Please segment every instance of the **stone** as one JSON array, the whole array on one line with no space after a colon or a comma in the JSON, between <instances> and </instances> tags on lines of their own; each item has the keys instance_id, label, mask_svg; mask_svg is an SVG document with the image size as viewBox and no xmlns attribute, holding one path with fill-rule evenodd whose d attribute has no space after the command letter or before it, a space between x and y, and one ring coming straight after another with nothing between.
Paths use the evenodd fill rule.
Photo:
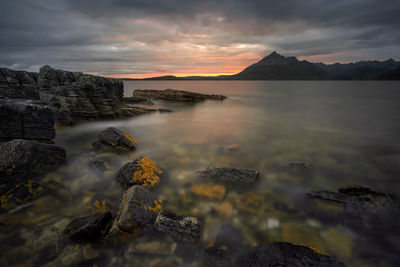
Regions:
<instances>
[{"instance_id":1,"label":"stone","mask_svg":"<svg viewBox=\"0 0 400 267\"><path fill-rule=\"evenodd\" d=\"M110 224L112 220L112 215L109 211L104 213L96 214L77 218L71 221L68 225L63 232L63 235L69 238L72 242L83 243L97 242L101 240L105 235L107 233L107 229Z\"/></svg>"},{"instance_id":2,"label":"stone","mask_svg":"<svg viewBox=\"0 0 400 267\"><path fill-rule=\"evenodd\" d=\"M220 95L210 95L191 92L187 91L170 89L166 89L164 90L134 90L133 97L138 98L157 99L171 101L195 102L202 101L209 99L214 100L222 100L227 97Z\"/></svg>"},{"instance_id":3,"label":"stone","mask_svg":"<svg viewBox=\"0 0 400 267\"><path fill-rule=\"evenodd\" d=\"M91 162L90 160L88 164L91 169L100 174L102 174L108 169L105 162L101 160L92 160Z\"/></svg>"},{"instance_id":4,"label":"stone","mask_svg":"<svg viewBox=\"0 0 400 267\"><path fill-rule=\"evenodd\" d=\"M113 127L109 127L101 132L100 133L97 138L92 144L95 149L100 150L116 152L129 152L135 150L137 145L137 142L132 136L117 129Z\"/></svg>"},{"instance_id":5,"label":"stone","mask_svg":"<svg viewBox=\"0 0 400 267\"><path fill-rule=\"evenodd\" d=\"M124 103L131 104L138 104L149 105L153 105L155 104L146 98L140 97L124 97L123 99Z\"/></svg>"},{"instance_id":6,"label":"stone","mask_svg":"<svg viewBox=\"0 0 400 267\"><path fill-rule=\"evenodd\" d=\"M8 98L31 99L40 99L39 94L37 82L39 74L25 71L18 71L5 68L0 68L0 98Z\"/></svg>"},{"instance_id":7,"label":"stone","mask_svg":"<svg viewBox=\"0 0 400 267\"><path fill-rule=\"evenodd\" d=\"M211 247L206 248L203 253L203 257L204 265L207 266L224 266L229 267L227 266L232 266L231 257L230 259L230 254L226 247L211 246Z\"/></svg>"},{"instance_id":8,"label":"stone","mask_svg":"<svg viewBox=\"0 0 400 267\"><path fill-rule=\"evenodd\" d=\"M226 188L225 187L221 185L205 184L193 184L191 187L191 192L196 195L200 197L203 197L211 199L222 200L225 196L226 192Z\"/></svg>"},{"instance_id":9,"label":"stone","mask_svg":"<svg viewBox=\"0 0 400 267\"><path fill-rule=\"evenodd\" d=\"M157 216L154 225L157 230L171 235L179 240L192 241L200 238L200 234L201 230L200 223L198 219L194 217L186 217L178 216L172 213L165 211L161 211Z\"/></svg>"},{"instance_id":10,"label":"stone","mask_svg":"<svg viewBox=\"0 0 400 267\"><path fill-rule=\"evenodd\" d=\"M0 100L0 119L1 123L0 128L0 141L9 141L15 139L22 139L33 140L50 141L55 138L54 120L52 111L42 104L37 104L30 100Z\"/></svg>"},{"instance_id":11,"label":"stone","mask_svg":"<svg viewBox=\"0 0 400 267\"><path fill-rule=\"evenodd\" d=\"M129 188L123 196L120 206L119 214L115 220L112 228L110 232L110 237L114 237L119 235L121 231L130 233L134 231L138 227L145 227L151 225L153 225L157 215L157 212L161 210L161 201L153 194L144 188L140 186L136 185Z\"/></svg>"},{"instance_id":12,"label":"stone","mask_svg":"<svg viewBox=\"0 0 400 267\"><path fill-rule=\"evenodd\" d=\"M153 161L146 157L138 157L138 158L126 164L120 168L116 175L116 180L126 189L127 189L134 185L140 185L145 188L149 189L154 187L155 185L159 183L159 179L158 175L161 174L161 170L157 168L157 167Z\"/></svg>"},{"instance_id":13,"label":"stone","mask_svg":"<svg viewBox=\"0 0 400 267\"><path fill-rule=\"evenodd\" d=\"M197 173L199 177L213 180L216 182L221 182L230 184L243 185L251 185L257 182L259 176L259 172L255 170L241 168L219 167L220 168L214 167L208 167L207 169L198 171Z\"/></svg>"},{"instance_id":14,"label":"stone","mask_svg":"<svg viewBox=\"0 0 400 267\"><path fill-rule=\"evenodd\" d=\"M148 240L143 238L139 238L131 242L126 253L128 253L132 255L130 256L124 256L127 258L132 257L136 255L146 254L149 255L156 255L165 256L172 255L175 251L177 247L177 243L171 240Z\"/></svg>"},{"instance_id":15,"label":"stone","mask_svg":"<svg viewBox=\"0 0 400 267\"><path fill-rule=\"evenodd\" d=\"M333 257L321 254L318 252L308 247L284 242L274 242L268 245L261 245L248 250L238 257L237 262L239 266L295 266L336 267L344 267L344 264Z\"/></svg>"}]
</instances>

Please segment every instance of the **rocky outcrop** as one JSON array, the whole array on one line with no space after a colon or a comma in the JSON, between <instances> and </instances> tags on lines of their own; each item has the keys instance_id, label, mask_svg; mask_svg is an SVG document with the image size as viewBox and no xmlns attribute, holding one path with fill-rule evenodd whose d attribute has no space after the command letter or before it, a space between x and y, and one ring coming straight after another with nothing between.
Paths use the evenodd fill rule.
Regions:
<instances>
[{"instance_id":1,"label":"rocky outcrop","mask_svg":"<svg viewBox=\"0 0 400 267\"><path fill-rule=\"evenodd\" d=\"M320 253L308 247L284 242L275 242L269 245L261 245L250 249L238 258L237 263L238 266L295 266L336 267L344 267L345 265L337 259Z\"/></svg>"},{"instance_id":2,"label":"rocky outcrop","mask_svg":"<svg viewBox=\"0 0 400 267\"><path fill-rule=\"evenodd\" d=\"M132 233L135 229L152 225L156 219L157 213L161 208L161 202L163 201L158 200L156 196L144 188L140 186L131 186L123 196L120 206L119 215L114 222L113 226L110 232L110 237L116 237L123 232Z\"/></svg>"},{"instance_id":3,"label":"rocky outcrop","mask_svg":"<svg viewBox=\"0 0 400 267\"><path fill-rule=\"evenodd\" d=\"M161 170L158 169L153 161L146 157L138 157L138 158L126 164L117 172L116 179L125 189L127 189L134 185L139 185L143 187L148 189L153 187L159 183L159 179L158 175L161 174Z\"/></svg>"},{"instance_id":4,"label":"rocky outcrop","mask_svg":"<svg viewBox=\"0 0 400 267\"><path fill-rule=\"evenodd\" d=\"M25 71L18 71L5 68L0 68L0 98L11 98L34 99L39 99L38 85L37 82L39 74Z\"/></svg>"},{"instance_id":5,"label":"rocky outcrop","mask_svg":"<svg viewBox=\"0 0 400 267\"><path fill-rule=\"evenodd\" d=\"M186 217L178 216L172 213L165 211L161 211L157 216L154 225L157 230L169 234L178 240L187 241L192 241L200 238L200 234L201 230L200 223L198 219L194 217Z\"/></svg>"},{"instance_id":6,"label":"rocky outcrop","mask_svg":"<svg viewBox=\"0 0 400 267\"><path fill-rule=\"evenodd\" d=\"M149 100L149 99L141 97L124 97L123 100L124 103L131 104L137 104L150 105L154 105L154 103Z\"/></svg>"},{"instance_id":7,"label":"rocky outcrop","mask_svg":"<svg viewBox=\"0 0 400 267\"><path fill-rule=\"evenodd\" d=\"M199 170L197 173L199 177L213 180L217 182L240 185L250 185L256 183L259 177L259 172L255 170L241 168L219 167L220 168L214 167L209 167L204 170Z\"/></svg>"},{"instance_id":8,"label":"rocky outcrop","mask_svg":"<svg viewBox=\"0 0 400 267\"><path fill-rule=\"evenodd\" d=\"M222 100L227 97L220 95L210 95L197 93L186 91L170 89L166 89L164 90L134 90L133 95L134 98L158 99L162 100L173 101L194 102L203 101L208 99L215 100Z\"/></svg>"},{"instance_id":9,"label":"rocky outcrop","mask_svg":"<svg viewBox=\"0 0 400 267\"><path fill-rule=\"evenodd\" d=\"M132 151L136 148L137 144L136 140L132 136L117 129L113 127L109 127L101 132L100 133L97 138L92 144L95 149L100 150L115 152L127 152Z\"/></svg>"},{"instance_id":10,"label":"rocky outcrop","mask_svg":"<svg viewBox=\"0 0 400 267\"><path fill-rule=\"evenodd\" d=\"M80 243L84 243L100 241L105 235L107 231L107 227L109 226L112 219L112 215L109 211L104 213L91 215L77 218L70 222L67 226L63 232L63 235L69 239L74 242Z\"/></svg>"},{"instance_id":11,"label":"rocky outcrop","mask_svg":"<svg viewBox=\"0 0 400 267\"><path fill-rule=\"evenodd\" d=\"M15 139L23 139L32 140L51 141L55 136L53 112L44 105L31 100L4 100L0 99L0 141L7 141Z\"/></svg>"},{"instance_id":12,"label":"rocky outcrop","mask_svg":"<svg viewBox=\"0 0 400 267\"><path fill-rule=\"evenodd\" d=\"M56 70L46 65L40 69L38 83L41 99L47 102L49 106L61 113L66 112L70 114L71 123L78 121L82 121L103 118L113 118L117 116L117 112L120 108L122 102L123 92L123 84L121 80L107 78L85 74L78 72L71 72L60 70ZM57 122L59 118L62 123L66 123L65 116L60 117L56 116Z\"/></svg>"},{"instance_id":13,"label":"rocky outcrop","mask_svg":"<svg viewBox=\"0 0 400 267\"><path fill-rule=\"evenodd\" d=\"M309 197L329 203L335 204L341 207L338 211L354 215L376 214L381 213L393 213L400 214L400 200L398 196L377 191L368 187L357 185L352 185L340 188L339 187L338 192L324 190L320 191L314 191L307 194Z\"/></svg>"}]
</instances>

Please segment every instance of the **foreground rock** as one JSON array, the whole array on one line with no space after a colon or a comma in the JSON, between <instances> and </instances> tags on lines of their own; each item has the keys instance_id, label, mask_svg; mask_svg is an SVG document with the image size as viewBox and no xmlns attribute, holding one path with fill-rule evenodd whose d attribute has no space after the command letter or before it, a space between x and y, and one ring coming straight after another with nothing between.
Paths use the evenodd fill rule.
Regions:
<instances>
[{"instance_id":1,"label":"foreground rock","mask_svg":"<svg viewBox=\"0 0 400 267\"><path fill-rule=\"evenodd\" d=\"M39 175L47 173L61 165L66 160L66 153L64 149L59 147L34 141L16 139L12 141L0 143L0 178L1 176L0 192L2 196L2 205L3 203L3 198L8 201L16 198L18 194L14 191L18 188L25 187L20 185L27 183L28 192L32 193L32 188L28 185L33 183Z\"/></svg>"},{"instance_id":2,"label":"foreground rock","mask_svg":"<svg viewBox=\"0 0 400 267\"><path fill-rule=\"evenodd\" d=\"M238 266L294 266L337 267L343 267L345 265L334 258L320 253L308 247L284 242L275 242L269 245L262 245L250 249L238 258L237 263Z\"/></svg>"},{"instance_id":3,"label":"foreground rock","mask_svg":"<svg viewBox=\"0 0 400 267\"><path fill-rule=\"evenodd\" d=\"M39 74L25 71L18 71L5 68L0 68L0 98L10 98L33 99L39 99L38 85L37 82Z\"/></svg>"},{"instance_id":4,"label":"foreground rock","mask_svg":"<svg viewBox=\"0 0 400 267\"><path fill-rule=\"evenodd\" d=\"M191 92L179 90L169 89L163 90L134 90L133 97L138 98L157 99L171 101L195 102L202 101L209 99L214 100L222 100L227 97L220 95L209 95Z\"/></svg>"},{"instance_id":5,"label":"foreground rock","mask_svg":"<svg viewBox=\"0 0 400 267\"><path fill-rule=\"evenodd\" d=\"M160 200L153 194L144 188L140 186L131 186L123 196L120 206L119 214L115 220L109 236L112 238L117 237L123 232L132 233L138 229L136 228L142 228L153 224L157 216L157 212L161 211L161 205L162 201Z\"/></svg>"},{"instance_id":6,"label":"foreground rock","mask_svg":"<svg viewBox=\"0 0 400 267\"><path fill-rule=\"evenodd\" d=\"M116 180L126 189L127 189L134 185L140 185L145 188L149 189L154 187L160 180L158 175L162 173L160 169L158 169L154 161L146 157L140 157L124 165L118 172L116 176Z\"/></svg>"},{"instance_id":7,"label":"foreground rock","mask_svg":"<svg viewBox=\"0 0 400 267\"><path fill-rule=\"evenodd\" d=\"M201 229L200 227L200 223L197 218L193 217L182 217L166 211L161 211L157 216L154 225L157 230L165 233L169 234L179 240L188 241L192 241L200 238L200 233Z\"/></svg>"},{"instance_id":8,"label":"foreground rock","mask_svg":"<svg viewBox=\"0 0 400 267\"><path fill-rule=\"evenodd\" d=\"M400 200L397 196L380 192L370 188L358 185L351 185L338 189L338 192L326 191L327 190L310 192L307 195L312 198L334 204L340 207L338 211L356 215L383 213L400 213Z\"/></svg>"},{"instance_id":9,"label":"foreground rock","mask_svg":"<svg viewBox=\"0 0 400 267\"><path fill-rule=\"evenodd\" d=\"M92 144L95 149L100 150L115 152L128 152L136 149L137 142L132 136L117 129L113 127L110 127L100 133L97 138Z\"/></svg>"},{"instance_id":10,"label":"foreground rock","mask_svg":"<svg viewBox=\"0 0 400 267\"><path fill-rule=\"evenodd\" d=\"M107 228L112 220L112 214L109 212L105 212L105 213L89 215L90 216L81 217L77 218L70 222L63 232L63 235L69 238L72 242L82 243L95 242L99 241L104 237L107 232Z\"/></svg>"},{"instance_id":11,"label":"foreground rock","mask_svg":"<svg viewBox=\"0 0 400 267\"><path fill-rule=\"evenodd\" d=\"M250 185L256 183L259 177L259 172L255 170L241 168L219 167L221 168L212 167L206 168L208 169L198 171L197 173L199 177L204 178L211 179L217 182L221 182L226 183L240 185Z\"/></svg>"},{"instance_id":12,"label":"foreground rock","mask_svg":"<svg viewBox=\"0 0 400 267\"><path fill-rule=\"evenodd\" d=\"M54 121L52 111L42 104L35 104L34 101L28 100L0 100L0 141L7 141L15 139L24 139L33 140L50 141L55 138Z\"/></svg>"}]
</instances>

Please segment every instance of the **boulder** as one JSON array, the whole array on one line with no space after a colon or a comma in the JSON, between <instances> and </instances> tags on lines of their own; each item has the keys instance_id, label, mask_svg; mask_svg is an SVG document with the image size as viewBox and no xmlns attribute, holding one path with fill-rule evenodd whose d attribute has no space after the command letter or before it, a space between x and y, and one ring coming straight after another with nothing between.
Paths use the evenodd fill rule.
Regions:
<instances>
[{"instance_id":1,"label":"boulder","mask_svg":"<svg viewBox=\"0 0 400 267\"><path fill-rule=\"evenodd\" d=\"M203 256L204 266L223 266L225 267L232 266L232 264L229 251L224 247L212 246L205 249L204 248Z\"/></svg>"},{"instance_id":2,"label":"boulder","mask_svg":"<svg viewBox=\"0 0 400 267\"><path fill-rule=\"evenodd\" d=\"M125 189L127 189L134 185L140 185L145 188L149 189L153 187L158 183L159 183L159 179L158 175L161 174L161 170L158 169L153 161L146 157L138 157L138 158L126 164L117 172L116 179Z\"/></svg>"},{"instance_id":3,"label":"boulder","mask_svg":"<svg viewBox=\"0 0 400 267\"><path fill-rule=\"evenodd\" d=\"M200 238L200 234L201 230L200 223L198 219L194 217L186 217L178 216L172 213L165 211L160 211L154 223L155 228L159 231L169 234L179 240L186 241L192 241Z\"/></svg>"},{"instance_id":4,"label":"boulder","mask_svg":"<svg viewBox=\"0 0 400 267\"><path fill-rule=\"evenodd\" d=\"M131 186L126 192L123 196L120 206L119 214L115 220L111 231L109 236L114 237L119 235L121 231L131 233L135 231L138 227L140 228L148 226L153 224L157 216L157 212L161 210L161 205L162 201L157 198L156 196L144 188L140 186Z\"/></svg>"},{"instance_id":5,"label":"boulder","mask_svg":"<svg viewBox=\"0 0 400 267\"><path fill-rule=\"evenodd\" d=\"M170 89L166 89L164 90L134 90L133 95L134 98L138 98L157 99L171 101L195 102L202 101L209 99L214 100L222 100L227 97L220 95L210 95L191 92L187 91Z\"/></svg>"},{"instance_id":6,"label":"boulder","mask_svg":"<svg viewBox=\"0 0 400 267\"><path fill-rule=\"evenodd\" d=\"M0 119L1 123L0 128L0 141L7 141L15 139L39 140L46 141L50 141L55 138L54 120L52 111L42 104L38 104L30 100L0 100Z\"/></svg>"},{"instance_id":7,"label":"boulder","mask_svg":"<svg viewBox=\"0 0 400 267\"><path fill-rule=\"evenodd\" d=\"M60 166L66 160L66 153L63 148L48 144L41 143L36 141L22 140L17 139L12 141L0 143L0 175L1 179L0 188L0 192L2 195L19 184L25 182L28 180L34 180L39 175L44 174Z\"/></svg>"},{"instance_id":8,"label":"boulder","mask_svg":"<svg viewBox=\"0 0 400 267\"><path fill-rule=\"evenodd\" d=\"M35 99L35 100L39 99L39 94L37 82L39 74L25 71L18 71L5 68L0 68L0 98L12 98L31 99Z\"/></svg>"},{"instance_id":9,"label":"boulder","mask_svg":"<svg viewBox=\"0 0 400 267\"><path fill-rule=\"evenodd\" d=\"M242 185L250 185L256 183L259 177L259 172L255 170L241 168L219 167L220 168L214 167L208 167L207 169L198 171L197 173L199 177L214 180L215 182L219 182L231 184Z\"/></svg>"},{"instance_id":10,"label":"boulder","mask_svg":"<svg viewBox=\"0 0 400 267\"><path fill-rule=\"evenodd\" d=\"M119 130L113 127L109 127L101 132L100 133L97 138L92 144L95 149L100 150L115 152L128 152L136 149L137 143L135 139L130 135Z\"/></svg>"},{"instance_id":11,"label":"boulder","mask_svg":"<svg viewBox=\"0 0 400 267\"><path fill-rule=\"evenodd\" d=\"M96 214L77 218L71 221L67 226L63 232L64 237L65 236L73 242L82 243L96 242L101 240L107 232L108 227L112 220L112 215L109 211L104 213Z\"/></svg>"},{"instance_id":12,"label":"boulder","mask_svg":"<svg viewBox=\"0 0 400 267\"><path fill-rule=\"evenodd\" d=\"M315 250L305 246L282 242L274 242L268 245L261 245L248 250L238 257L237 262L238 266L305 266L313 267L311 266L320 267L342 267L346 266L335 258L322 254Z\"/></svg>"}]
</instances>

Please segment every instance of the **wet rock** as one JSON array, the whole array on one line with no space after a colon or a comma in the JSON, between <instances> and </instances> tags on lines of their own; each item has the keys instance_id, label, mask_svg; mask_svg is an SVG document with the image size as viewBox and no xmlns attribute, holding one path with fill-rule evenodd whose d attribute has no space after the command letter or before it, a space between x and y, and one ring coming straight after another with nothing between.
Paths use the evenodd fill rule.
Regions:
<instances>
[{"instance_id":1,"label":"wet rock","mask_svg":"<svg viewBox=\"0 0 400 267\"><path fill-rule=\"evenodd\" d=\"M221 227L215 241L215 245L221 247L227 247L232 254L235 254L239 252L244 246L244 240L242 235L240 231L238 230L233 226L229 224L225 224L221 226Z\"/></svg>"},{"instance_id":2,"label":"wet rock","mask_svg":"<svg viewBox=\"0 0 400 267\"><path fill-rule=\"evenodd\" d=\"M222 200L225 196L226 192L226 188L225 187L221 185L205 184L193 184L191 187L191 192L196 195L200 197L203 197L211 199Z\"/></svg>"},{"instance_id":3,"label":"wet rock","mask_svg":"<svg viewBox=\"0 0 400 267\"><path fill-rule=\"evenodd\" d=\"M131 187L127 191L123 196L120 206L119 214L114 222L113 226L110 232L110 237L114 237L119 235L121 231L130 233L134 231L138 227L145 227L153 224L157 216L157 212L161 210L161 205L162 201L158 200L156 196L144 188L140 186L136 185Z\"/></svg>"},{"instance_id":4,"label":"wet rock","mask_svg":"<svg viewBox=\"0 0 400 267\"><path fill-rule=\"evenodd\" d=\"M312 168L312 167L311 163L299 161L292 161L294 162L290 162L289 166L293 168L302 169L308 169Z\"/></svg>"},{"instance_id":5,"label":"wet rock","mask_svg":"<svg viewBox=\"0 0 400 267\"><path fill-rule=\"evenodd\" d=\"M161 113L168 113L173 111L169 109L168 109L161 108L157 110Z\"/></svg>"},{"instance_id":6,"label":"wet rock","mask_svg":"<svg viewBox=\"0 0 400 267\"><path fill-rule=\"evenodd\" d=\"M95 149L100 150L116 152L128 152L136 149L137 143L135 139L130 135L119 130L113 127L110 127L100 133L97 138L92 144Z\"/></svg>"},{"instance_id":7,"label":"wet rock","mask_svg":"<svg viewBox=\"0 0 400 267\"><path fill-rule=\"evenodd\" d=\"M211 179L217 182L221 182L230 184L243 185L250 185L256 183L259 177L259 172L255 170L241 168L219 167L220 168L214 167L208 167L207 169L198 171L198 177Z\"/></svg>"},{"instance_id":8,"label":"wet rock","mask_svg":"<svg viewBox=\"0 0 400 267\"><path fill-rule=\"evenodd\" d=\"M15 139L23 139L32 140L51 141L55 136L53 112L44 105L31 100L0 100L0 141L7 141Z\"/></svg>"},{"instance_id":9,"label":"wet rock","mask_svg":"<svg viewBox=\"0 0 400 267\"><path fill-rule=\"evenodd\" d=\"M153 105L155 104L146 98L140 97L124 97L123 100L125 103L132 104L138 104L149 105Z\"/></svg>"},{"instance_id":10,"label":"wet rock","mask_svg":"<svg viewBox=\"0 0 400 267\"><path fill-rule=\"evenodd\" d=\"M12 201L14 199L24 199L29 196L25 193L34 193L36 184L35 181L39 176L51 171L61 165L66 160L66 153L64 149L59 147L34 141L17 139L12 141L0 143L0 178L1 176L0 193L2 196L2 202ZM22 191L19 189L25 189ZM22 187L20 186L26 184Z\"/></svg>"},{"instance_id":11,"label":"wet rock","mask_svg":"<svg viewBox=\"0 0 400 267\"><path fill-rule=\"evenodd\" d=\"M146 237L142 238L138 238L134 240L134 241L130 243L127 251L125 257L129 259L129 258L137 256L142 254L153 255L158 255L165 256L172 255L175 251L177 247L177 243L172 240L150 240Z\"/></svg>"},{"instance_id":12,"label":"wet rock","mask_svg":"<svg viewBox=\"0 0 400 267\"><path fill-rule=\"evenodd\" d=\"M230 254L226 247L211 246L211 247L206 248L203 253L203 256L204 266L232 266L232 264Z\"/></svg>"},{"instance_id":13,"label":"wet rock","mask_svg":"<svg viewBox=\"0 0 400 267\"><path fill-rule=\"evenodd\" d=\"M39 99L39 94L37 82L39 74L25 71L18 71L5 68L0 68L0 98L12 98L31 99L35 99L35 100Z\"/></svg>"},{"instance_id":14,"label":"wet rock","mask_svg":"<svg viewBox=\"0 0 400 267\"><path fill-rule=\"evenodd\" d=\"M63 235L67 237L72 241L79 243L83 243L94 242L100 241L105 235L112 219L112 214L109 212L104 212L106 213L95 214L83 217L76 218L68 224L63 233Z\"/></svg>"},{"instance_id":15,"label":"wet rock","mask_svg":"<svg viewBox=\"0 0 400 267\"><path fill-rule=\"evenodd\" d=\"M319 200L334 203L343 207L343 209L339 211L355 215L361 215L371 213L383 213L390 212L400 213L400 199L396 195L380 192L370 188L358 185L352 185L337 189L338 192L329 191L325 190L321 191L314 191L307 194L310 197Z\"/></svg>"},{"instance_id":16,"label":"wet rock","mask_svg":"<svg viewBox=\"0 0 400 267\"><path fill-rule=\"evenodd\" d=\"M158 169L153 161L146 157L138 157L138 158L126 164L117 172L116 179L125 189L127 189L134 185L140 185L145 188L149 189L155 186L159 181L158 175L161 174L161 170Z\"/></svg>"},{"instance_id":17,"label":"wet rock","mask_svg":"<svg viewBox=\"0 0 400 267\"><path fill-rule=\"evenodd\" d=\"M166 211L161 211L157 216L154 225L157 230L168 234L180 240L184 240L191 241L200 238L200 223L197 218L193 217L182 217Z\"/></svg>"},{"instance_id":18,"label":"wet rock","mask_svg":"<svg viewBox=\"0 0 400 267\"><path fill-rule=\"evenodd\" d=\"M237 266L297 266L340 267L346 266L343 263L332 257L321 254L308 247L284 242L275 242L269 245L263 245L252 248L240 255L237 261Z\"/></svg>"},{"instance_id":19,"label":"wet rock","mask_svg":"<svg viewBox=\"0 0 400 267\"><path fill-rule=\"evenodd\" d=\"M100 160L93 160L88 163L90 168L98 173L99 173L103 174L107 169L106 163L104 161Z\"/></svg>"},{"instance_id":20,"label":"wet rock","mask_svg":"<svg viewBox=\"0 0 400 267\"><path fill-rule=\"evenodd\" d=\"M186 91L170 89L166 89L164 90L134 90L133 97L137 97L163 100L174 101L195 102L209 99L214 100L222 100L227 97L220 95L209 95L197 93Z\"/></svg>"}]
</instances>

